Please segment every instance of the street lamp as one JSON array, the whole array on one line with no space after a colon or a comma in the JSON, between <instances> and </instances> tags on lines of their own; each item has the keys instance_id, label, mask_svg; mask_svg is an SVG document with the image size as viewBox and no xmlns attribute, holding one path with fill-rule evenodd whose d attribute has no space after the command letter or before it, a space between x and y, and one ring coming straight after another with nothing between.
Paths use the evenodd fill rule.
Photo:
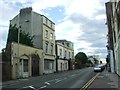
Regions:
<instances>
[{"instance_id":1,"label":"street lamp","mask_svg":"<svg viewBox=\"0 0 120 90\"><path fill-rule=\"evenodd\" d=\"M20 36L20 30L21 26L19 26L18 29L18 36L17 34L18 38L18 64L20 62L19 53L19 48ZM18 78L19 73L19 69L17 75ZM17 68L19 68L19 64L16 65L18 65ZM20 77L22 74L21 72Z\"/></svg>"}]
</instances>

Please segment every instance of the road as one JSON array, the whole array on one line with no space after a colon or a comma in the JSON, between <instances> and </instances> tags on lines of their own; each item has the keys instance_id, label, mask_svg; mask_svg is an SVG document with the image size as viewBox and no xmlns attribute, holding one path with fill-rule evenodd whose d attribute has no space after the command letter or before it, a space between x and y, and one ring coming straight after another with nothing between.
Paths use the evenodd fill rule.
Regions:
<instances>
[{"instance_id":1,"label":"road","mask_svg":"<svg viewBox=\"0 0 120 90\"><path fill-rule=\"evenodd\" d=\"M87 68L76 70L67 71L63 72L50 74L36 77L29 78L25 79L21 79L11 84L3 84L3 90L10 88L12 88L12 90L23 90L23 88L34 88L32 89L37 90L45 88L63 88L61 89L68 88L74 88L79 89L89 80L94 76L97 74L93 71L93 67L88 67L90 68Z\"/></svg>"}]
</instances>

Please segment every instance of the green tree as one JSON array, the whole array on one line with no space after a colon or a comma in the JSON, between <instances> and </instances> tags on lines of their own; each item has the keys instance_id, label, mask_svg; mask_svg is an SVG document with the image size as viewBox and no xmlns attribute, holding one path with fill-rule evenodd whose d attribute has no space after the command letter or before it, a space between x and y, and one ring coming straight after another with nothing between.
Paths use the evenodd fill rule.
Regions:
<instances>
[{"instance_id":1,"label":"green tree","mask_svg":"<svg viewBox=\"0 0 120 90\"><path fill-rule=\"evenodd\" d=\"M86 54L82 52L80 52L75 55L76 62L77 62L79 67L83 66L84 64L88 62L88 59Z\"/></svg>"},{"instance_id":2,"label":"green tree","mask_svg":"<svg viewBox=\"0 0 120 90\"><path fill-rule=\"evenodd\" d=\"M8 42L14 42L12 41L17 42L18 42L18 30L20 30L19 35L19 43L24 44L29 46L33 46L31 47L35 46L33 44L33 40L34 36L30 36L30 34L29 33L25 33L25 32L21 30L21 27L17 28L16 24L12 26L12 24L11 26L10 24L8 38Z\"/></svg>"},{"instance_id":3,"label":"green tree","mask_svg":"<svg viewBox=\"0 0 120 90\"><path fill-rule=\"evenodd\" d=\"M95 58L94 59L94 63L97 64L100 62Z\"/></svg>"}]
</instances>

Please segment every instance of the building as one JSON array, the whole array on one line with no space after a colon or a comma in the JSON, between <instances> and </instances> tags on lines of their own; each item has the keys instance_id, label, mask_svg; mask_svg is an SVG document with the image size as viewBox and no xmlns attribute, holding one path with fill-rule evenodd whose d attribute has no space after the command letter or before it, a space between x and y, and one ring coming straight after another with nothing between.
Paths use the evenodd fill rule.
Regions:
<instances>
[{"instance_id":1,"label":"building","mask_svg":"<svg viewBox=\"0 0 120 90\"><path fill-rule=\"evenodd\" d=\"M2 54L7 56L3 56L2 61L4 61L4 63L2 65L2 77L3 75L2 79L3 81L13 79L24 78L28 77L35 76L43 75L44 71L44 61L43 50L41 49L36 48L25 45L19 43L19 44L15 42L14 42L7 44L7 47L5 51L4 49L5 54Z\"/></svg>"},{"instance_id":2,"label":"building","mask_svg":"<svg viewBox=\"0 0 120 90\"><path fill-rule=\"evenodd\" d=\"M11 67L12 71L12 79L21 78L23 78L33 76L43 75L44 71L44 60L43 51L44 50L35 48L20 44L13 42L11 44L11 53L12 51L11 55L12 53L11 61L12 69ZM19 60L18 58L19 56Z\"/></svg>"},{"instance_id":3,"label":"building","mask_svg":"<svg viewBox=\"0 0 120 90\"><path fill-rule=\"evenodd\" d=\"M26 33L28 33L32 36L34 36L33 45L34 43L34 48L42 49L45 57L44 58L44 73L52 73L56 71L56 67L55 63L56 65L55 58L55 23L53 22L49 19L43 15L40 14L33 11L31 7L27 8L25 8L21 9L18 15L13 18L10 22L11 25L15 25L16 23L17 27L18 27Z\"/></svg>"},{"instance_id":4,"label":"building","mask_svg":"<svg viewBox=\"0 0 120 90\"><path fill-rule=\"evenodd\" d=\"M0 53L0 72L2 72L2 57L2 53ZM0 75L0 80L2 80L2 73Z\"/></svg>"},{"instance_id":5,"label":"building","mask_svg":"<svg viewBox=\"0 0 120 90\"><path fill-rule=\"evenodd\" d=\"M107 58L109 59L110 65L112 72L113 72L117 73L120 77L120 0L115 0L117 1L111 0L110 1L106 3L106 14L107 18L108 34L108 43L107 47L108 51L108 56Z\"/></svg>"},{"instance_id":6,"label":"building","mask_svg":"<svg viewBox=\"0 0 120 90\"><path fill-rule=\"evenodd\" d=\"M74 59L74 52L73 43L69 41L65 40L56 40L56 64L57 68L56 66L57 71L63 71L73 69L73 65L72 62Z\"/></svg>"}]
</instances>

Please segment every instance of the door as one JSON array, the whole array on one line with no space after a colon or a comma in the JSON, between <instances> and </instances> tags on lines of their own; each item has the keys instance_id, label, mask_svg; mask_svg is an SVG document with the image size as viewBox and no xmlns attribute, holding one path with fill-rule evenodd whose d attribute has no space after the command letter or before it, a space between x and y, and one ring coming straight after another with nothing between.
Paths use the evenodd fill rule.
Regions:
<instances>
[{"instance_id":1,"label":"door","mask_svg":"<svg viewBox=\"0 0 120 90\"><path fill-rule=\"evenodd\" d=\"M19 74L20 76L19 75L20 78L24 77L28 77L29 76L28 71L28 59L20 59Z\"/></svg>"},{"instance_id":2,"label":"door","mask_svg":"<svg viewBox=\"0 0 120 90\"><path fill-rule=\"evenodd\" d=\"M32 76L38 76L39 74L39 59L40 59L38 55L33 55L32 58Z\"/></svg>"},{"instance_id":3,"label":"door","mask_svg":"<svg viewBox=\"0 0 120 90\"><path fill-rule=\"evenodd\" d=\"M23 77L28 77L29 76L28 71L28 60L27 59L23 59Z\"/></svg>"}]
</instances>

